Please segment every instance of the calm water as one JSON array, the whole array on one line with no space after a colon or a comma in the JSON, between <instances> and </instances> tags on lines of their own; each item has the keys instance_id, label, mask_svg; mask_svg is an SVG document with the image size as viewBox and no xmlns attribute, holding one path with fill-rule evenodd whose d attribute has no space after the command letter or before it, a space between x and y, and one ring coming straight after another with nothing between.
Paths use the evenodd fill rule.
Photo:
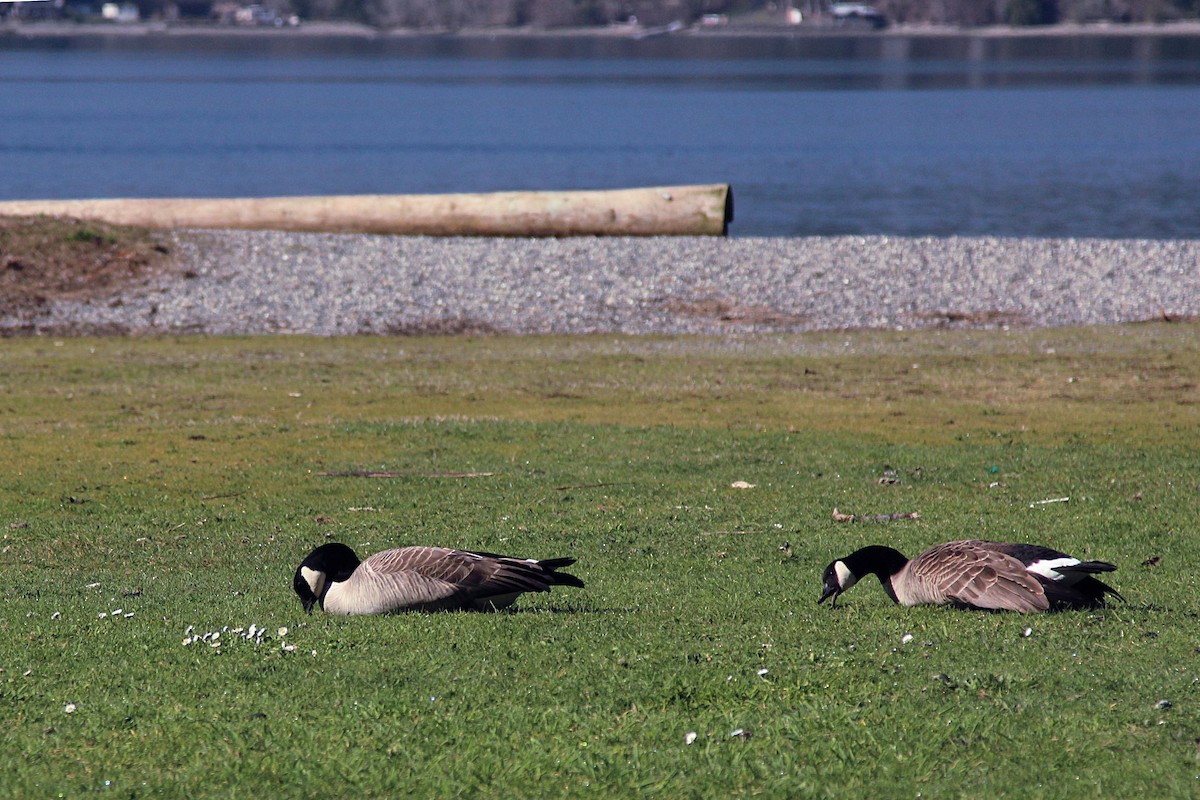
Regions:
<instances>
[{"instance_id":1,"label":"calm water","mask_svg":"<svg viewBox=\"0 0 1200 800\"><path fill-rule=\"evenodd\" d=\"M1110 43L1085 49L1041 43L1008 45L1002 52L980 52L979 46L841 37L805 44L756 39L731 45L573 41L456 43L442 38L390 44L342 42L280 46L263 39L244 54L214 43L186 48L101 40L84 47L70 40L32 44L0 40L0 199L118 196L259 196L301 194L458 192L522 189L562 189L729 182L735 193L734 235L885 234L1067 236L1200 238L1200 50L1195 42Z\"/></svg>"}]
</instances>

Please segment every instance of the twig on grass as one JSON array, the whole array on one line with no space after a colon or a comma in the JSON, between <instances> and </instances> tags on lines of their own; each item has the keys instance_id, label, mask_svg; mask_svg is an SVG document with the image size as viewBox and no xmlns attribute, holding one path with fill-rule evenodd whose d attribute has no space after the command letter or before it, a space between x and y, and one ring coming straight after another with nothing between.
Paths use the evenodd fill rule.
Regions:
<instances>
[{"instance_id":1,"label":"twig on grass","mask_svg":"<svg viewBox=\"0 0 1200 800\"><path fill-rule=\"evenodd\" d=\"M412 477L435 478L473 478L494 476L495 472L466 472L452 471L421 473L412 471L360 470L348 470L344 471L328 471L316 473L320 476L327 477L385 478Z\"/></svg>"},{"instance_id":2,"label":"twig on grass","mask_svg":"<svg viewBox=\"0 0 1200 800\"><path fill-rule=\"evenodd\" d=\"M919 519L921 515L917 512L898 513L879 515L865 515L843 514L835 507L832 513L833 520L837 522L884 522L908 519Z\"/></svg>"},{"instance_id":3,"label":"twig on grass","mask_svg":"<svg viewBox=\"0 0 1200 800\"><path fill-rule=\"evenodd\" d=\"M560 491L569 490L574 490L592 488L600 488L621 485L625 485L624 483L614 482L604 482L600 483L567 485L562 485L554 487L555 489Z\"/></svg>"},{"instance_id":4,"label":"twig on grass","mask_svg":"<svg viewBox=\"0 0 1200 800\"><path fill-rule=\"evenodd\" d=\"M1031 502L1029 506L1031 508L1036 506L1057 503L1068 502L1070 498L1068 497L1061 497L1057 498L1054 498Z\"/></svg>"}]
</instances>

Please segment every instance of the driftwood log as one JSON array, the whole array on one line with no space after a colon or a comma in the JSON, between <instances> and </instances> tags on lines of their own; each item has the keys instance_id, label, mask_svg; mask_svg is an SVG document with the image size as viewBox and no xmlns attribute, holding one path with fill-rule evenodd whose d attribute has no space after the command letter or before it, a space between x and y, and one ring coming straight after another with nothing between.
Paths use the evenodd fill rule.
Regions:
<instances>
[{"instance_id":1,"label":"driftwood log","mask_svg":"<svg viewBox=\"0 0 1200 800\"><path fill-rule=\"evenodd\" d=\"M726 184L605 190L413 195L352 195L258 198L194 199L175 198L151 199L40 200L0 202L0 215L24 216L47 215L157 228L220 228L405 235L539 237L596 236L726 236L733 215L731 188Z\"/></svg>"}]
</instances>

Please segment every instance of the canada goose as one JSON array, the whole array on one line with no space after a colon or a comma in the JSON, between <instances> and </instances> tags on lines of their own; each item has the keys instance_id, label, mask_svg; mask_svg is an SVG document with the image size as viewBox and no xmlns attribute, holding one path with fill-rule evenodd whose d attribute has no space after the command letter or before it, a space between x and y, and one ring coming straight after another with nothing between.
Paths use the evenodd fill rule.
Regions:
<instances>
[{"instance_id":1,"label":"canada goose","mask_svg":"<svg viewBox=\"0 0 1200 800\"><path fill-rule=\"evenodd\" d=\"M382 551L362 561L348 545L330 542L313 550L296 569L293 586L308 614L318 602L327 613L342 615L362 615L409 611L472 610L484 611L508 607L522 592L546 592L556 585L583 587L584 583L573 575L555 571L576 562L572 557L538 561L438 547L413 546Z\"/></svg>"},{"instance_id":2,"label":"canada goose","mask_svg":"<svg viewBox=\"0 0 1200 800\"><path fill-rule=\"evenodd\" d=\"M875 574L892 600L902 605L947 604L962 608L1031 612L1092 608L1104 605L1106 593L1124 600L1118 592L1093 575L1117 569L1113 564L1100 561L1081 561L1053 549L1036 545L969 540L938 544L910 560L893 548L878 545L866 547L830 564L823 573L823 591L817 603L833 597L831 605L863 576Z\"/></svg>"}]
</instances>

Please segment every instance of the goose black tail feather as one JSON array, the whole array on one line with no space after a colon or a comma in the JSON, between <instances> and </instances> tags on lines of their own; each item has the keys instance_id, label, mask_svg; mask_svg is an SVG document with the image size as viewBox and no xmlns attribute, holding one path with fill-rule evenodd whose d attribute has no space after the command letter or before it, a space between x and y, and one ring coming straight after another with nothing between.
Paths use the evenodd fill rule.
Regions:
<instances>
[{"instance_id":1,"label":"goose black tail feather","mask_svg":"<svg viewBox=\"0 0 1200 800\"><path fill-rule=\"evenodd\" d=\"M1110 594L1123 602L1125 598L1116 590L1098 579L1088 576L1080 579L1069 586L1062 586L1055 583L1043 584L1052 610L1081 609L1099 608L1106 605L1106 595Z\"/></svg>"},{"instance_id":2,"label":"goose black tail feather","mask_svg":"<svg viewBox=\"0 0 1200 800\"><path fill-rule=\"evenodd\" d=\"M1088 561L1073 565L1056 567L1053 569L1062 574L1076 573L1093 574L1115 571L1117 567L1111 563L1099 561Z\"/></svg>"},{"instance_id":3,"label":"goose black tail feather","mask_svg":"<svg viewBox=\"0 0 1200 800\"><path fill-rule=\"evenodd\" d=\"M557 571L558 569L572 565L576 562L576 558L557 558L539 561L538 566L546 571L551 580L551 585L563 585L584 588L585 584L582 580L571 574Z\"/></svg>"}]
</instances>

